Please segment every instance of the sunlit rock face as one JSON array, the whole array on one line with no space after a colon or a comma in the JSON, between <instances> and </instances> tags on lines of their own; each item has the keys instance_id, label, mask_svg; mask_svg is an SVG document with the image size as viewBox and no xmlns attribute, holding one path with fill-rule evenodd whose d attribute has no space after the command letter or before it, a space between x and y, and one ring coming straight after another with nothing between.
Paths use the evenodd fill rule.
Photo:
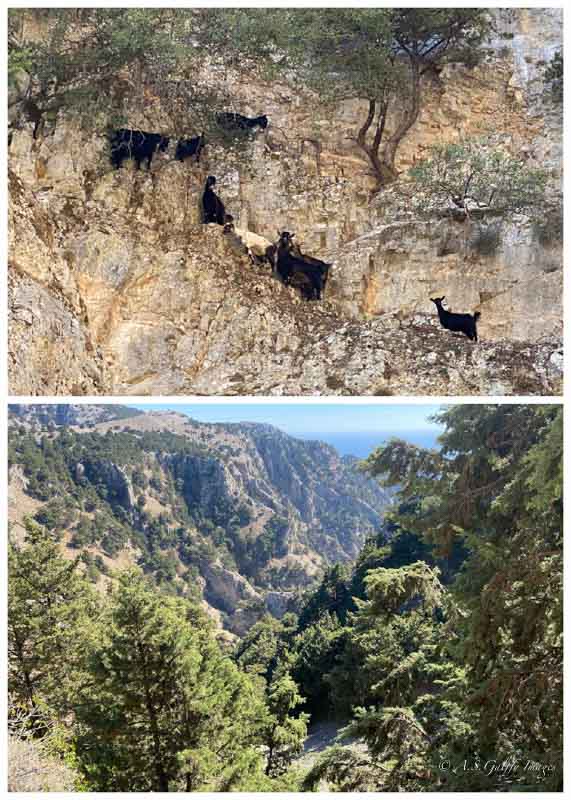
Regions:
<instances>
[{"instance_id":1,"label":"sunlit rock face","mask_svg":"<svg viewBox=\"0 0 571 800\"><path fill-rule=\"evenodd\" d=\"M176 162L169 153L155 155L150 173L127 162L119 171L111 170L104 133L82 130L62 114L34 140L31 123L13 131L10 148L10 387L13 394L417 394L558 393L561 379L562 251L560 237L540 235L536 220L519 215L500 221L481 218L462 222L403 215L394 185L375 195L370 166L353 139L363 118L363 104L355 101L328 108L299 83L261 81L250 74L226 74L226 87L245 114L267 113L271 125L254 136L239 157L207 144L199 164ZM491 41L489 57L475 69L452 63L437 77L424 77L422 114L399 150L397 165L401 177L436 144L488 132L500 133L513 152L550 170L550 196L560 191L562 150L561 109L545 95L541 68L561 46L562 16L560 9L522 9L498 13L500 31L510 36ZM239 225L275 241L278 229L294 231L304 251L334 263L322 303L307 303L272 278L270 267L256 267L234 249L220 227L200 225L200 197L208 174L217 175L217 190ZM478 346L439 328L430 296L444 295L452 311L481 313ZM169 110L155 105L133 108L133 125L169 134ZM498 224L497 240L490 253L478 244L481 228ZM11 97L11 118L17 116L18 92Z\"/></svg>"},{"instance_id":2,"label":"sunlit rock face","mask_svg":"<svg viewBox=\"0 0 571 800\"><path fill-rule=\"evenodd\" d=\"M360 469L357 458L341 455L327 443L297 439L271 426L253 423L207 424L173 411L143 413L115 404L99 405L11 404L9 423L14 440L29 434L56 436L69 431L90 436L82 457L68 466L68 481L54 493L70 511L57 521L63 555L75 561L84 548L114 570L141 562L141 538L173 563L177 574L172 578L179 591L197 596L218 625L223 625L234 634L243 635L264 612L283 617L295 595L315 583L328 565L356 559L367 538L377 534L383 525L385 512L395 494ZM73 539L80 519L86 520L84 505L76 499L87 492L104 500L109 520L136 533L110 552L101 540L79 543ZM51 506L49 501L37 499L30 487L24 464L12 464L9 477L9 518L12 538L23 542L26 517ZM153 446L133 456L130 446L152 433ZM123 442L115 452L115 461L105 445L110 432ZM178 532L161 541L153 521L164 531ZM98 585L103 589L108 579L100 576Z\"/></svg>"}]
</instances>

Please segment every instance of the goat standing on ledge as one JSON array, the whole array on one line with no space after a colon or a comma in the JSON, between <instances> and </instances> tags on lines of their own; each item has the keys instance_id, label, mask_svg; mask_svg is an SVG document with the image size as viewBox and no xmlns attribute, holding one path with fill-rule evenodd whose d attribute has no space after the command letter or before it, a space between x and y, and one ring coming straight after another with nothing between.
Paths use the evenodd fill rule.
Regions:
<instances>
[{"instance_id":1,"label":"goat standing on ledge","mask_svg":"<svg viewBox=\"0 0 571 800\"><path fill-rule=\"evenodd\" d=\"M434 302L438 311L439 320L442 326L447 329L456 332L462 332L471 340L478 342L476 326L477 320L481 316L480 312L475 312L474 315L454 313L443 308L441 302L445 299L445 295L439 298L430 298L431 302Z\"/></svg>"},{"instance_id":2,"label":"goat standing on ledge","mask_svg":"<svg viewBox=\"0 0 571 800\"><path fill-rule=\"evenodd\" d=\"M160 134L122 128L117 130L111 130L108 135L111 153L111 161L114 168L119 169L125 160L133 159L136 165L136 169L139 170L143 161L147 161L147 167L150 172L153 155L158 152L166 152L169 145L170 139Z\"/></svg>"},{"instance_id":3,"label":"goat standing on ledge","mask_svg":"<svg viewBox=\"0 0 571 800\"><path fill-rule=\"evenodd\" d=\"M203 132L201 135L190 138L179 139L176 148L175 159L182 162L189 157L195 156L195 162L198 164L200 160L200 155L205 143L205 137Z\"/></svg>"},{"instance_id":4,"label":"goat standing on ledge","mask_svg":"<svg viewBox=\"0 0 571 800\"><path fill-rule=\"evenodd\" d=\"M203 221L204 224L214 223L220 225L233 221L232 215L226 213L225 207L222 201L214 191L213 187L216 183L216 176L208 176L205 185L202 197Z\"/></svg>"},{"instance_id":5,"label":"goat standing on ledge","mask_svg":"<svg viewBox=\"0 0 571 800\"><path fill-rule=\"evenodd\" d=\"M300 291L305 300L320 300L326 282L328 270L330 265L318 259L302 256L296 256L292 254L294 234L287 231L278 232L279 238L277 248L275 264L275 275L286 285L295 285Z\"/></svg>"},{"instance_id":6,"label":"goat standing on ledge","mask_svg":"<svg viewBox=\"0 0 571 800\"><path fill-rule=\"evenodd\" d=\"M224 232L230 237L233 235L237 237L241 244L243 244L253 264L268 263L273 269L276 250L276 246L264 237L250 231L236 227L233 221L229 221L224 226Z\"/></svg>"},{"instance_id":7,"label":"goat standing on ledge","mask_svg":"<svg viewBox=\"0 0 571 800\"><path fill-rule=\"evenodd\" d=\"M216 116L216 120L219 126L229 131L236 130L252 130L257 127L263 130L267 128L268 124L268 118L265 114L254 118L251 118L235 112L219 112Z\"/></svg>"}]
</instances>

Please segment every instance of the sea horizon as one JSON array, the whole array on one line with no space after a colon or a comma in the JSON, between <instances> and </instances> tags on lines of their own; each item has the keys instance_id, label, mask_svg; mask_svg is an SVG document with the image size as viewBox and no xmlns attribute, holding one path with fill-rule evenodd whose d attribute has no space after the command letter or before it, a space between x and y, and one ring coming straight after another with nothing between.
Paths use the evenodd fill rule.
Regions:
<instances>
[{"instance_id":1,"label":"sea horizon","mask_svg":"<svg viewBox=\"0 0 571 800\"><path fill-rule=\"evenodd\" d=\"M392 438L400 438L417 446L427 448L434 448L438 447L437 439L442 431L422 429L423 430L397 431L392 430L382 431L364 431L320 432L316 433L302 432L289 433L295 438L314 441L322 441L333 446L342 455L350 455L360 458L365 458L375 449L386 443Z\"/></svg>"}]
</instances>

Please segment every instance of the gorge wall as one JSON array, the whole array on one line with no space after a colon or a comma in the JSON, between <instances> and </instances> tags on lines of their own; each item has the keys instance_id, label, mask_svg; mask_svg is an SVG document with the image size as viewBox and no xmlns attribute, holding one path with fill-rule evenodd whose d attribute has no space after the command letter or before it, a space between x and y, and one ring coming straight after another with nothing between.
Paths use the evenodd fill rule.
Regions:
<instances>
[{"instance_id":1,"label":"gorge wall","mask_svg":"<svg viewBox=\"0 0 571 800\"><path fill-rule=\"evenodd\" d=\"M173 591L197 596L217 620L234 632L242 632L266 611L282 616L295 592L311 585L328 564L355 559L367 536L377 532L393 493L357 469L357 459L342 456L324 442L297 440L266 424L202 424L183 414L171 412L139 412L117 406L12 405L10 417L10 535L20 542L24 534L24 519L27 515L55 532L68 558L84 557L84 565L95 571L94 579L105 585L111 570L136 563Z\"/></svg>"},{"instance_id":2,"label":"gorge wall","mask_svg":"<svg viewBox=\"0 0 571 800\"><path fill-rule=\"evenodd\" d=\"M396 185L376 194L369 164L353 139L363 118L363 104L352 100L330 109L296 80L267 82L250 73L212 71L203 80L221 81L243 113L267 113L271 125L254 137L239 159L230 151L207 145L199 165L177 162L168 154L155 158L150 172L110 168L104 132L81 129L62 112L35 140L31 123L13 129L10 147L10 366L12 394L439 394L547 394L561 391L562 249L560 238L539 236L537 221L521 215L502 221L498 246L492 254L481 254L477 245L479 222L419 219L403 205ZM561 47L562 15L559 9L521 9L498 13L498 29L510 37L491 41L489 54L480 66L447 65L438 77L424 76L422 114L399 150L397 166L403 180L411 165L427 156L431 145L489 132L500 135L511 151L550 170L550 196L561 191L562 111L544 92L543 67ZM275 241L277 229L294 231L304 250L334 263L323 303L306 303L231 248L220 227L200 225L200 194L207 174L217 175L217 188L238 224ZM481 311L478 346L440 329L429 297L444 294L454 311ZM170 133L169 110L152 98L131 108L130 126ZM17 91L11 99L14 118L20 101Z\"/></svg>"}]
</instances>

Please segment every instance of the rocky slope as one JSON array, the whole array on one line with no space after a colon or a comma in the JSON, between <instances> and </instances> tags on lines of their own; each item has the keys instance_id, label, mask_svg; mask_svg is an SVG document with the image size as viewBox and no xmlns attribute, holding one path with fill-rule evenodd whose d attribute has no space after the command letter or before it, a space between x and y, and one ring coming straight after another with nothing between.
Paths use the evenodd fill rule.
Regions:
<instances>
[{"instance_id":1,"label":"rocky slope","mask_svg":"<svg viewBox=\"0 0 571 800\"><path fill-rule=\"evenodd\" d=\"M271 124L237 157L219 147L206 147L200 165L176 162L167 154L155 159L151 172L111 171L102 131L83 131L62 114L35 140L31 124L14 129L10 147L10 376L12 394L533 394L561 392L562 256L557 220L550 220L555 236L540 235L537 220L519 217L503 221L496 251L484 255L477 247L479 222L467 225L448 220L419 220L402 208L393 189L373 196L370 169L353 139L364 111L361 103L350 101L331 110L296 82L263 82L254 74L229 73L222 77L227 92L246 113L267 112ZM398 153L401 175L434 144L494 130L513 151L550 169L552 197L561 189L561 110L544 93L542 66L561 48L562 16L558 9L521 9L498 13L499 25L509 37L490 42L490 56L476 69L449 64L436 80L426 75L422 114ZM220 229L199 225L200 192L207 174L217 174L220 193L239 224L274 240L276 228L294 230L305 251L335 262L324 303L306 303L234 251ZM453 310L481 310L480 343L476 346L437 327L430 295L445 294ZM146 108L131 108L132 125L167 132L172 127L167 109L153 102ZM18 93L10 106L17 118Z\"/></svg>"},{"instance_id":2,"label":"rocky slope","mask_svg":"<svg viewBox=\"0 0 571 800\"><path fill-rule=\"evenodd\" d=\"M69 557L88 552L88 565L97 557L103 575L116 566L137 562L180 592L196 592L233 631L241 631L266 608L279 616L285 611L292 592L312 582L327 563L354 559L366 535L378 529L391 494L358 471L354 458L340 457L331 446L318 442L297 440L270 426L253 424L203 424L175 412L129 413L130 409L104 406L12 406L10 415L10 518L14 537L21 537L23 516L29 515L59 532Z\"/></svg>"}]
</instances>

